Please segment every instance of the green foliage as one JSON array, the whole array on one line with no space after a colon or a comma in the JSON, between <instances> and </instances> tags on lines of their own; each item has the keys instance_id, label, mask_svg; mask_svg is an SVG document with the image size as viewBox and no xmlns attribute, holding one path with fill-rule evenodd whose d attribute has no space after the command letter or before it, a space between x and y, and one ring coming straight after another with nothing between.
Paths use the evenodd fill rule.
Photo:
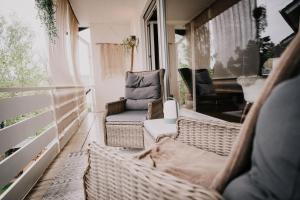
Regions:
<instances>
[{"instance_id":1,"label":"green foliage","mask_svg":"<svg viewBox=\"0 0 300 200\"><path fill-rule=\"evenodd\" d=\"M16 117L12 119L6 120L2 123L4 123L4 127L6 127L12 125L16 123L24 120L27 119L31 118L37 115L43 111L38 110L38 111L31 112L26 114L19 115Z\"/></svg>"},{"instance_id":2,"label":"green foliage","mask_svg":"<svg viewBox=\"0 0 300 200\"><path fill-rule=\"evenodd\" d=\"M179 82L179 86L180 100L180 104L182 105L186 103L186 99L187 89L183 80L181 79Z\"/></svg>"},{"instance_id":3,"label":"green foliage","mask_svg":"<svg viewBox=\"0 0 300 200\"><path fill-rule=\"evenodd\" d=\"M36 86L44 80L46 79L45 66L40 66L43 64L35 62L33 58L34 56L32 49L33 47L33 34L31 30L18 21L13 19L10 22L6 21L4 17L0 17L0 87L15 87L32 86Z\"/></svg>"},{"instance_id":4,"label":"green foliage","mask_svg":"<svg viewBox=\"0 0 300 200\"><path fill-rule=\"evenodd\" d=\"M188 90L184 82L181 77L182 76L178 76L179 80L179 89L180 103L181 105L186 103L186 96L188 92ZM189 65L185 64L180 62L178 66L178 68L189 68Z\"/></svg>"},{"instance_id":5,"label":"green foliage","mask_svg":"<svg viewBox=\"0 0 300 200\"><path fill-rule=\"evenodd\" d=\"M56 7L52 0L35 0L35 4L38 10L38 16L42 23L45 25L50 41L54 42L56 37L57 37L57 32L55 16L55 11Z\"/></svg>"},{"instance_id":6,"label":"green foliage","mask_svg":"<svg viewBox=\"0 0 300 200\"><path fill-rule=\"evenodd\" d=\"M0 87L4 88L17 87L30 87L39 86L42 82L46 80L46 67L40 62L35 60L39 55L33 53L33 42L34 34L28 27L24 25L19 21L14 19L13 15L8 21L4 17L0 17ZM35 116L38 113L34 112L23 115L17 116L16 118L0 122L0 129L10 125L23 120L29 117ZM18 94L0 93L0 98L7 98Z\"/></svg>"}]
</instances>

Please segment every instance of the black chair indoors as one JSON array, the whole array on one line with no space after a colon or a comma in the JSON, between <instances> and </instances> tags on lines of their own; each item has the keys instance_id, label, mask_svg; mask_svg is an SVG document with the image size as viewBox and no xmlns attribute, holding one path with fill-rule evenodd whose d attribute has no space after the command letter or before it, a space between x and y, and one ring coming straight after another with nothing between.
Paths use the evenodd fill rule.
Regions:
<instances>
[{"instance_id":1,"label":"black chair indoors","mask_svg":"<svg viewBox=\"0 0 300 200\"><path fill-rule=\"evenodd\" d=\"M196 94L194 98L196 98L196 111L204 113L220 113L235 110L239 110L239 108L235 101L235 93L226 92L222 92L218 91L218 87L217 89L212 80L207 69L196 69L195 72L195 88ZM180 68L178 70L184 82L188 89L189 93L193 96L193 78L192 69L188 68ZM226 87L222 86L220 83L221 87Z\"/></svg>"}]
</instances>

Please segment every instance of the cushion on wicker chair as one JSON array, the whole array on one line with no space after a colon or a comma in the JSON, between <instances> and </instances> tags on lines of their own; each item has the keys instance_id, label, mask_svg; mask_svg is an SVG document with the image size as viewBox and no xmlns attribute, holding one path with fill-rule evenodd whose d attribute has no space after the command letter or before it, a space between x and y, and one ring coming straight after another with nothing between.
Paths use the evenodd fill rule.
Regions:
<instances>
[{"instance_id":1,"label":"cushion on wicker chair","mask_svg":"<svg viewBox=\"0 0 300 200\"><path fill-rule=\"evenodd\" d=\"M129 110L147 110L148 108L148 103L150 103L154 101L155 100L157 99L141 99L137 100L133 99L126 99L126 109Z\"/></svg>"},{"instance_id":2,"label":"cushion on wicker chair","mask_svg":"<svg viewBox=\"0 0 300 200\"><path fill-rule=\"evenodd\" d=\"M256 127L252 156L252 165L249 171L234 179L226 188L224 193L224 197L229 200L250 200L254 199L261 200L265 199L292 200L300 199L300 155L299 151L300 131L300 111L299 106L300 92L299 88L300 82L300 76L284 82L278 85L272 92L270 96L262 108L259 115Z\"/></svg>"},{"instance_id":3,"label":"cushion on wicker chair","mask_svg":"<svg viewBox=\"0 0 300 200\"><path fill-rule=\"evenodd\" d=\"M147 112L147 110L134 110L130 111L127 111L120 113L107 116L106 119L107 122L141 122L146 120Z\"/></svg>"},{"instance_id":4,"label":"cushion on wicker chair","mask_svg":"<svg viewBox=\"0 0 300 200\"><path fill-rule=\"evenodd\" d=\"M148 103L152 101L161 97L161 89L159 71L148 72L150 73L143 75L143 76L132 73L128 73L127 79L126 81L125 98L127 99L126 104L126 109L129 110L133 110L148 109Z\"/></svg>"},{"instance_id":5,"label":"cushion on wicker chair","mask_svg":"<svg viewBox=\"0 0 300 200\"><path fill-rule=\"evenodd\" d=\"M143 152L136 157L146 164L173 175L186 180L194 184L209 187L213 179L220 170L224 167L225 163L227 157L222 156L206 151L197 148L183 143L167 137L162 139L157 143L150 149Z\"/></svg>"}]
</instances>

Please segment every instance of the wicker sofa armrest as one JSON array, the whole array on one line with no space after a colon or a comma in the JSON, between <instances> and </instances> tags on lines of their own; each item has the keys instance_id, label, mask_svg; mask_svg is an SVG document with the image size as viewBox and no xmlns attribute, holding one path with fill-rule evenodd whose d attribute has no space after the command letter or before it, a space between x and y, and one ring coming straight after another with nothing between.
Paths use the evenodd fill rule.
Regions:
<instances>
[{"instance_id":1,"label":"wicker sofa armrest","mask_svg":"<svg viewBox=\"0 0 300 200\"><path fill-rule=\"evenodd\" d=\"M234 141L240 130L241 124L227 122L223 121L200 119L196 119L184 117L180 117L177 121L177 125L178 133L177 138L175 139L192 146L224 156L228 156L230 152L233 145Z\"/></svg>"},{"instance_id":2,"label":"wicker sofa armrest","mask_svg":"<svg viewBox=\"0 0 300 200\"><path fill-rule=\"evenodd\" d=\"M84 182L86 198L87 200L94 199L117 199L130 200L134 199L161 200L177 200L188 199L211 200L221 200L222 198L218 193L200 186L192 184L184 180L175 177L171 175L155 169L146 166L142 163L129 157L130 155L125 156L118 150L100 146L94 143L92 143L89 148L89 166L84 176Z\"/></svg>"},{"instance_id":3,"label":"wicker sofa armrest","mask_svg":"<svg viewBox=\"0 0 300 200\"><path fill-rule=\"evenodd\" d=\"M163 101L161 97L160 99L158 99L149 103L148 104L148 110L147 119L154 119L163 118Z\"/></svg>"},{"instance_id":4,"label":"wicker sofa armrest","mask_svg":"<svg viewBox=\"0 0 300 200\"><path fill-rule=\"evenodd\" d=\"M106 106L106 115L108 116L114 114L120 113L125 111L125 107L126 99L120 99L122 100L107 103Z\"/></svg>"}]
</instances>

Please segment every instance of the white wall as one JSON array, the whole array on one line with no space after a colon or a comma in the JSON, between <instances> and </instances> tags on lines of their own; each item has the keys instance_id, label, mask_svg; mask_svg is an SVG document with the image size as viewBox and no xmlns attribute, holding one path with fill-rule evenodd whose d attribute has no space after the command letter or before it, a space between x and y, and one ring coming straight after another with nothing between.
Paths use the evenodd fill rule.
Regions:
<instances>
[{"instance_id":1,"label":"white wall","mask_svg":"<svg viewBox=\"0 0 300 200\"><path fill-rule=\"evenodd\" d=\"M99 49L96 43L122 43L123 38L127 37L130 33L130 24L125 24L99 23L97 24L91 24L90 28L91 34L92 51L93 61L93 69L95 85L95 112L99 112L104 111L105 105L106 102L113 101L118 99L124 96L124 77L120 75L116 75L115 77L104 79L101 78L102 71L100 65L99 59L100 55Z\"/></svg>"},{"instance_id":2,"label":"white wall","mask_svg":"<svg viewBox=\"0 0 300 200\"><path fill-rule=\"evenodd\" d=\"M100 54L98 46L95 44L100 43L122 43L123 39L131 35L135 35L140 39L141 30L139 29L140 25L140 20L133 20L132 22L124 23L101 23L91 24L90 28L91 34L92 53L93 61L93 69L95 85L95 112L100 112L105 110L105 103L118 100L120 97L124 97L125 85L125 75L116 75L113 77L105 79L102 79L101 76L102 71L101 70L99 60L99 54ZM141 45L141 41L137 51L135 51L135 60L133 70L136 71L140 71L144 69L143 61L140 48Z\"/></svg>"},{"instance_id":3,"label":"white wall","mask_svg":"<svg viewBox=\"0 0 300 200\"><path fill-rule=\"evenodd\" d=\"M143 21L142 16L147 4L149 0L139 0L137 6L136 10L133 15L134 16L130 21L126 22L121 22L119 23L115 21L99 23L90 23L91 40L93 63L93 70L95 85L95 112L100 112L105 110L105 103L118 100L120 97L124 97L125 87L125 75L116 75L113 77L104 80L100 77L102 72L100 67L99 58L99 49L96 43L122 43L122 40L131 35L136 35L139 40L139 46L135 51L134 60L133 71L141 71L146 69L145 60L145 50L144 38L142 37L143 31Z\"/></svg>"}]
</instances>

